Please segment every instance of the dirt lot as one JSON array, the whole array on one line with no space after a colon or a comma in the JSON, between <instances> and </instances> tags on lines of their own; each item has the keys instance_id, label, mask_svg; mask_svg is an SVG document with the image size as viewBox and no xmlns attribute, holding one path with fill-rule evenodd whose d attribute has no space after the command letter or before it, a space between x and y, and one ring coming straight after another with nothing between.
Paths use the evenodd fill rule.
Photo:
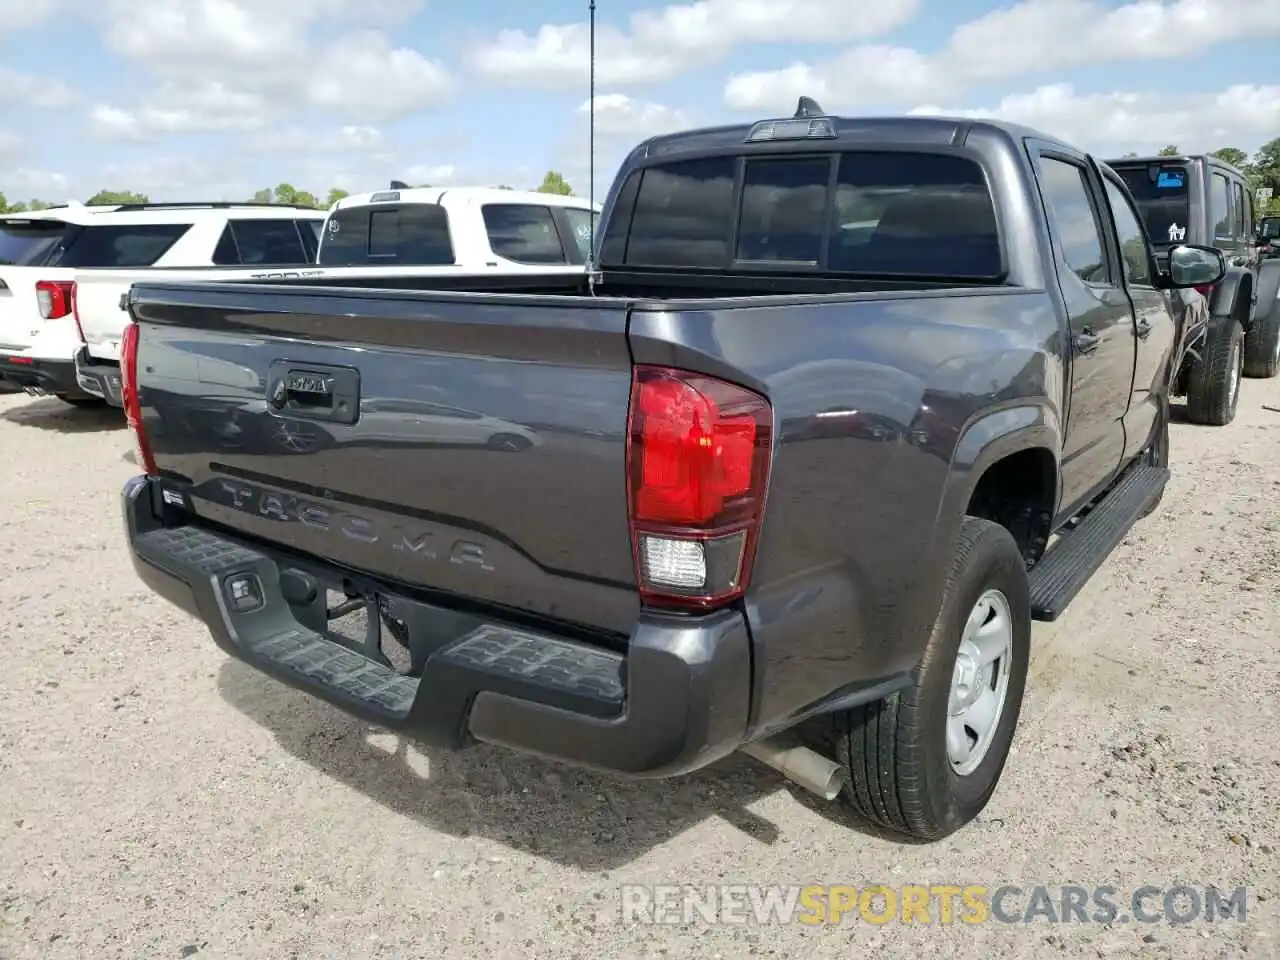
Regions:
<instances>
[{"instance_id":1,"label":"dirt lot","mask_svg":"<svg viewBox=\"0 0 1280 960\"><path fill-rule=\"evenodd\" d=\"M939 845L910 848L862 833L751 761L737 758L676 782L636 786L583 774L484 747L459 755L425 754L225 659L196 623L147 594L131 573L122 540L116 493L133 468L117 417L17 395L0 396L0 544L8 574L0 582L0 633L11 650L0 676L0 956L7 958L464 958L1027 957L1037 956L1280 957L1280 411L1279 380L1246 382L1238 421L1229 428L1173 427L1174 478L1161 510L1138 528L1060 623L1035 633L1033 674L1014 756L994 801L980 821ZM1140 885L1249 886L1247 923L874 925L855 919L839 927L626 925L619 919L620 884L754 883L1113 885L1122 901Z\"/></svg>"}]
</instances>

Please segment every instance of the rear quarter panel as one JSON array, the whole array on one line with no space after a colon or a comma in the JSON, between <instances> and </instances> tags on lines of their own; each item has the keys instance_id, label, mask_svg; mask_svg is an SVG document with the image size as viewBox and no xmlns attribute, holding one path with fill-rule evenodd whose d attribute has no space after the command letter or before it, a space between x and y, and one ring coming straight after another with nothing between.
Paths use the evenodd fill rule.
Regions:
<instances>
[{"instance_id":1,"label":"rear quarter panel","mask_svg":"<svg viewBox=\"0 0 1280 960\"><path fill-rule=\"evenodd\" d=\"M947 558L973 485L987 464L1028 444L1060 451L1063 380L1059 323L1047 293L1019 291L950 292L941 295L663 313L636 311L631 322L632 349L637 363L669 363L736 379L767 394L775 413L775 455L758 553L747 603L756 663L754 732L761 732L831 693L914 668L935 615Z\"/></svg>"}]
</instances>

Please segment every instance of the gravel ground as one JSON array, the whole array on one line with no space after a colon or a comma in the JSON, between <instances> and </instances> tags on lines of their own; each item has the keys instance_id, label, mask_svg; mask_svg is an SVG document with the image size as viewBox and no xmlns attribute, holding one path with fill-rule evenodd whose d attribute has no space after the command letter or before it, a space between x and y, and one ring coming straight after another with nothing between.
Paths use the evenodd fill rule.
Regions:
<instances>
[{"instance_id":1,"label":"gravel ground","mask_svg":"<svg viewBox=\"0 0 1280 960\"><path fill-rule=\"evenodd\" d=\"M425 753L225 659L198 624L149 595L132 575L122 541L116 492L134 467L118 416L15 395L0 396L0 544L10 574L0 582L0 632L14 652L0 674L0 956L7 958L485 958L1004 957L1055 956L1280 957L1280 383L1246 381L1238 420L1226 429L1173 426L1174 477L1160 511L1138 527L1060 623L1036 630L1032 679L1011 766L981 820L939 845L906 847L866 833L749 760L736 758L668 783L629 785L481 747L456 756ZM855 920L839 927L627 924L619 918L620 884L797 883L1111 884L1125 893L1142 885L1249 886L1247 923L875 925Z\"/></svg>"}]
</instances>

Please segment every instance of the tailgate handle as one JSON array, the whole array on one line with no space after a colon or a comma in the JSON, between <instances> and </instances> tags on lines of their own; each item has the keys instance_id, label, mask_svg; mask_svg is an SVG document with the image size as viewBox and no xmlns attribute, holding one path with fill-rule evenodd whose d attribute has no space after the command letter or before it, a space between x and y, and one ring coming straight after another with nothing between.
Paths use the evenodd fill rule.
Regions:
<instances>
[{"instance_id":1,"label":"tailgate handle","mask_svg":"<svg viewBox=\"0 0 1280 960\"><path fill-rule=\"evenodd\" d=\"M281 360L272 363L268 379L267 398L272 407L295 418L351 424L355 423L359 413L359 372L355 368Z\"/></svg>"}]
</instances>

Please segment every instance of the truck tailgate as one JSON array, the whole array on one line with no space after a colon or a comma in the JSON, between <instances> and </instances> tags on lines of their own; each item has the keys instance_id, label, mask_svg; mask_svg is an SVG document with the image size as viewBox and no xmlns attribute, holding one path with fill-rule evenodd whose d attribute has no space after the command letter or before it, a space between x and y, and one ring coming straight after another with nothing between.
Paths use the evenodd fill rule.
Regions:
<instances>
[{"instance_id":1,"label":"truck tailgate","mask_svg":"<svg viewBox=\"0 0 1280 960\"><path fill-rule=\"evenodd\" d=\"M139 284L134 285L130 310L140 325L138 379L145 425L159 472L188 491L188 508L201 518L380 579L613 632L628 632L638 610L629 539L624 468L631 369L624 307L572 297L466 296L328 288L321 293L301 287Z\"/></svg>"}]
</instances>

